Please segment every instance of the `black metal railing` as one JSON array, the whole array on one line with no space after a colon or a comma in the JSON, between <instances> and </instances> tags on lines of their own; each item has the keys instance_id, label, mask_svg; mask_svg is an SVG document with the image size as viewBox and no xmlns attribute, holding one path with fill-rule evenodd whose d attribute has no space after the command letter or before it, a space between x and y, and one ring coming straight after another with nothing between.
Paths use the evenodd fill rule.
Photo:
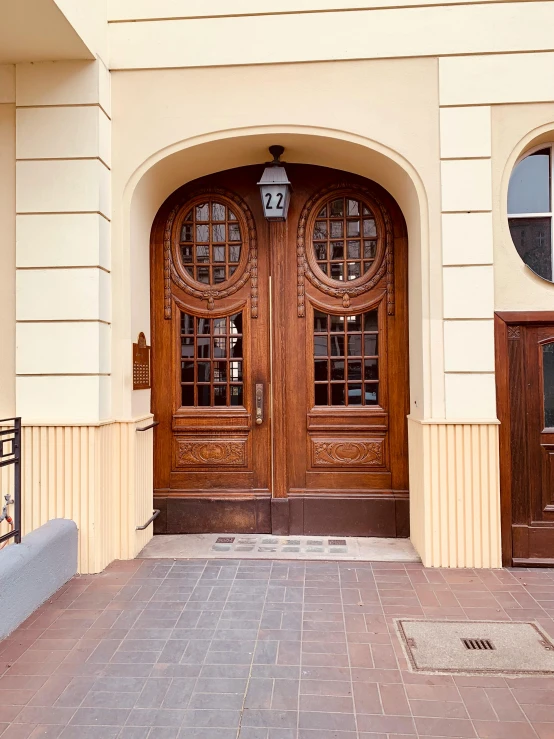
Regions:
<instances>
[{"instance_id":1,"label":"black metal railing","mask_svg":"<svg viewBox=\"0 0 554 739\"><path fill-rule=\"evenodd\" d=\"M13 478L13 498L10 491L4 494L4 504L1 511L0 520L5 520L12 526L12 530L0 537L0 544L14 537L15 543L21 543L21 417L16 418L0 419L0 468L14 465ZM8 508L13 504L13 519L9 514ZM11 424L11 428L1 428L7 424Z\"/></svg>"}]
</instances>

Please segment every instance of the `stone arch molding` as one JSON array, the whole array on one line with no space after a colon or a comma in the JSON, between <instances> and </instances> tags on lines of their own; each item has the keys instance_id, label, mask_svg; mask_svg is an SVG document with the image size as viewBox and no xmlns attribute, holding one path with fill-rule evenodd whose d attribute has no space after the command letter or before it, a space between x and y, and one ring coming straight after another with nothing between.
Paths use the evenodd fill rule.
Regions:
<instances>
[{"instance_id":1,"label":"stone arch molding","mask_svg":"<svg viewBox=\"0 0 554 739\"><path fill-rule=\"evenodd\" d=\"M328 139L332 142L345 144L371 151L394 166L405 175L406 179L412 186L418 202L422 231L426 234L428 222L428 199L424 184L417 170L404 156L394 149L373 139L339 129L296 125L290 126L258 126L220 130L176 142L153 153L138 166L129 177L123 189L123 204L125 213L130 211L137 188L142 181L157 169L160 164L197 147L217 148L217 144L227 145L234 139L235 159L234 163L211 168L207 165L204 171L188 176L186 171L180 170L181 179L169 180L163 196L157 204L156 212L168 196L187 181L225 169L253 164L262 164L268 158L266 140L275 141L275 137L294 137L318 140ZM290 146L286 148L284 160L294 163L313 164L341 168L321 160L308 161L301 151L292 152ZM237 149L235 145L237 140L245 141L259 139L259 144L247 148L259 155L249 159L244 159L244 149ZM405 213L402 195L389 187L381 180L376 180L392 194ZM355 172L371 179L371 175L363 171ZM295 158L293 154L300 154L299 158ZM346 170L355 171L352 167Z\"/></svg>"},{"instance_id":2,"label":"stone arch molding","mask_svg":"<svg viewBox=\"0 0 554 739\"><path fill-rule=\"evenodd\" d=\"M115 231L121 238L119 253L122 269L119 304L122 308L121 333L132 336L136 328L133 324L135 314L141 312L143 326L149 318L149 293L145 293L146 284L144 278L138 286L133 277L132 262L137 259L148 264L150 229L159 208L170 194L187 182L218 171L268 161L267 147L277 142L285 146L284 162L311 164L349 171L376 181L394 197L404 214L408 230L410 260L418 265L414 272L421 284L410 286L410 311L415 315L428 316L432 313L429 242L429 203L424 183L414 166L396 150L375 140L343 130L296 125L292 126L257 126L216 131L176 142L153 153L136 168L123 187ZM412 409L420 416L431 415L431 384L434 373L426 357L430 354L424 346L412 352L410 362ZM439 382L434 390L440 394Z\"/></svg>"}]
</instances>

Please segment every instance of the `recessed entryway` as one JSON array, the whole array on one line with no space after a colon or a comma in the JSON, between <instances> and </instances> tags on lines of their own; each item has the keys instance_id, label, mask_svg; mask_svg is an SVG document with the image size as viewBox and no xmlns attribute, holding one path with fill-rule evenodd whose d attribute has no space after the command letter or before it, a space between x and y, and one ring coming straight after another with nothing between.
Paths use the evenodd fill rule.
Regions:
<instances>
[{"instance_id":1,"label":"recessed entryway","mask_svg":"<svg viewBox=\"0 0 554 739\"><path fill-rule=\"evenodd\" d=\"M207 176L183 186L165 202L154 221L151 244L152 410L158 423L154 437L154 506L161 511L154 525L157 534L223 533L229 531L251 534L404 537L409 536L407 415L409 411L407 281L407 234L402 213L390 195L380 185L348 172L310 165L286 164L293 190L287 220L267 223L257 187L264 165L243 167Z\"/></svg>"}]
</instances>

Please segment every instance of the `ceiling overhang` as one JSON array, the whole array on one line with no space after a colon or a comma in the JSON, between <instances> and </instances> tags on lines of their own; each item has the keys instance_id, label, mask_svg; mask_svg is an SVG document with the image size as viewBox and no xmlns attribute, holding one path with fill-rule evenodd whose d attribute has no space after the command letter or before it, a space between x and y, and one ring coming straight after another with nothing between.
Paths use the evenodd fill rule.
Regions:
<instances>
[{"instance_id":1,"label":"ceiling overhang","mask_svg":"<svg viewBox=\"0 0 554 739\"><path fill-rule=\"evenodd\" d=\"M53 0L0 0L0 64L11 64L23 62L91 59L95 56Z\"/></svg>"}]
</instances>

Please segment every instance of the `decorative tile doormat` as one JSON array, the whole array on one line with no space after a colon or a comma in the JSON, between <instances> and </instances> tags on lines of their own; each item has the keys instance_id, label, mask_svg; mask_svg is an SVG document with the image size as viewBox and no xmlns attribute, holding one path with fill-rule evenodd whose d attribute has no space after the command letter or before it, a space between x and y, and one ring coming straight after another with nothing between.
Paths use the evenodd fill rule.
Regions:
<instances>
[{"instance_id":1,"label":"decorative tile doormat","mask_svg":"<svg viewBox=\"0 0 554 739\"><path fill-rule=\"evenodd\" d=\"M554 644L537 624L528 622L449 621L398 619L396 625L407 657L413 671L441 673L520 675L554 675Z\"/></svg>"},{"instance_id":2,"label":"decorative tile doormat","mask_svg":"<svg viewBox=\"0 0 554 739\"><path fill-rule=\"evenodd\" d=\"M420 562L419 558L409 539L399 539L329 536L275 536L268 534L216 534L155 535L138 556L145 558L227 559L353 561L379 561Z\"/></svg>"}]
</instances>

